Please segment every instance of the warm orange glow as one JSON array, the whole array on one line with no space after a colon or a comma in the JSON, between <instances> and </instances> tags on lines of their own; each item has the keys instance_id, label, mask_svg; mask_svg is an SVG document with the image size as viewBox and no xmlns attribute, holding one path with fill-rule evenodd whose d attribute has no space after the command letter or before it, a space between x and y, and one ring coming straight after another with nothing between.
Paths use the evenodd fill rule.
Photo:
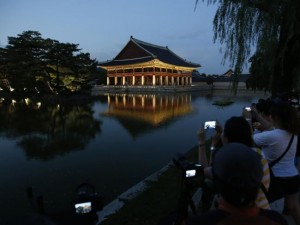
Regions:
<instances>
[{"instance_id":1,"label":"warm orange glow","mask_svg":"<svg viewBox=\"0 0 300 225\"><path fill-rule=\"evenodd\" d=\"M102 114L104 115L116 117L125 117L146 122L155 126L167 120L193 112L192 111L191 96L159 96L151 94L116 94L114 95L108 95L109 101L108 106L108 110Z\"/></svg>"}]
</instances>

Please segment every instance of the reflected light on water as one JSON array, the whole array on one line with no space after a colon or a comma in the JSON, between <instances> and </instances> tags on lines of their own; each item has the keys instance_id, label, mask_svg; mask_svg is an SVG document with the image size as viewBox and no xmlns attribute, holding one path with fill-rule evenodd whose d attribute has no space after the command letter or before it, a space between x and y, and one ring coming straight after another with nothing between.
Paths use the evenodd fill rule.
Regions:
<instances>
[{"instance_id":1,"label":"reflected light on water","mask_svg":"<svg viewBox=\"0 0 300 225\"><path fill-rule=\"evenodd\" d=\"M27 106L30 104L30 99L29 98L25 98L24 100Z\"/></svg>"},{"instance_id":2,"label":"reflected light on water","mask_svg":"<svg viewBox=\"0 0 300 225\"><path fill-rule=\"evenodd\" d=\"M141 95L111 94L107 95L108 101L108 109L102 115L118 118L126 118L145 122L154 126L156 126L168 120L170 120L176 117L181 116L188 114L192 112L191 95L155 95L151 94L149 95L145 94Z\"/></svg>"},{"instance_id":3,"label":"reflected light on water","mask_svg":"<svg viewBox=\"0 0 300 225\"><path fill-rule=\"evenodd\" d=\"M231 116L239 115L243 107L257 101L261 96L253 96L252 92L244 96L230 97L235 103L221 108L211 104L215 101L229 96L225 94L208 93L203 94L172 93L168 94L113 94L101 96L93 103L50 103L46 101L40 102L30 98L30 104L26 105L25 101L14 100L14 107L11 99L0 98L0 127L1 131L0 142L0 173L2 184L0 194L0 200L6 204L0 211L0 221L4 216L13 218L17 215L27 213L32 209L25 195L25 187L33 187L45 197L45 208L49 214L53 213L68 212L75 189L81 182L90 181L105 198L105 203L108 203L132 186L151 174L165 166L176 153L184 153L198 143L196 133L204 121L216 119L222 124Z\"/></svg>"},{"instance_id":4,"label":"reflected light on water","mask_svg":"<svg viewBox=\"0 0 300 225\"><path fill-rule=\"evenodd\" d=\"M41 102L38 102L36 103L37 105L38 110L41 106Z\"/></svg>"}]
</instances>

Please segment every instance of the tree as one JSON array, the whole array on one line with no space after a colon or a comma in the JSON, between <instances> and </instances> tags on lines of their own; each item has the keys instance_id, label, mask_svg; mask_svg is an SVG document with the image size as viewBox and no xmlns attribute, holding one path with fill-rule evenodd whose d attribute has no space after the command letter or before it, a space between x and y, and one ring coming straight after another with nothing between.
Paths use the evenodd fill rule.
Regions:
<instances>
[{"instance_id":1,"label":"tree","mask_svg":"<svg viewBox=\"0 0 300 225\"><path fill-rule=\"evenodd\" d=\"M49 46L47 50L46 58L47 62L47 67L48 71L51 71L54 77L51 80L53 85L54 83L54 88L56 93L59 94L61 93L63 87L65 87L65 82L64 84L63 80L68 74L72 74L71 67L72 69L73 64L76 64L76 56L73 55L81 50L79 49L78 48L78 44L62 43L59 42L54 40L48 40L49 43L53 42Z\"/></svg>"},{"instance_id":2,"label":"tree","mask_svg":"<svg viewBox=\"0 0 300 225\"><path fill-rule=\"evenodd\" d=\"M1 55L1 62L3 70L1 71L5 71L6 75L14 89L21 91L25 90L34 89L35 80L37 76L43 73L43 65L42 60L44 53L42 46L42 39L40 33L33 31L26 31L16 37L8 37L8 45L5 50L5 53Z\"/></svg>"},{"instance_id":3,"label":"tree","mask_svg":"<svg viewBox=\"0 0 300 225\"><path fill-rule=\"evenodd\" d=\"M19 92L46 93L61 94L83 91L88 87L87 82L96 74L100 74L97 68L97 62L95 59L91 59L89 53L82 53L77 44L67 43L62 43L56 40L50 39L43 39L38 31L26 31L16 37L8 37L8 44L6 48L0 48L0 80L6 79L15 90Z\"/></svg>"},{"instance_id":4,"label":"tree","mask_svg":"<svg viewBox=\"0 0 300 225\"><path fill-rule=\"evenodd\" d=\"M214 19L214 41L218 40L226 45L224 56L224 60L229 60L235 68L235 73L242 71L245 64L252 54L251 49L256 49L250 61L251 65L250 71L255 74L255 78L249 84L254 88L270 90L274 93L280 91L295 89L299 88L300 62L300 0L207 0L208 4L214 4L218 2L218 7ZM254 82L257 78L262 82ZM199 0L195 0L197 5Z\"/></svg>"}]
</instances>

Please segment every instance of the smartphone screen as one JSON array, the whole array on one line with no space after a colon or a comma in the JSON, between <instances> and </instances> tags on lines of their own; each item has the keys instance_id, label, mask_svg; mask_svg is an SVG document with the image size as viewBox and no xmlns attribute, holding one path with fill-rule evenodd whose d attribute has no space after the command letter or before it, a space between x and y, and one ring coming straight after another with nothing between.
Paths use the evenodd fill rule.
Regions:
<instances>
[{"instance_id":1,"label":"smartphone screen","mask_svg":"<svg viewBox=\"0 0 300 225\"><path fill-rule=\"evenodd\" d=\"M196 170L194 169L190 170L186 170L186 177L192 177L196 175Z\"/></svg>"},{"instance_id":2,"label":"smartphone screen","mask_svg":"<svg viewBox=\"0 0 300 225\"><path fill-rule=\"evenodd\" d=\"M75 204L75 209L76 213L80 214L84 213L88 213L91 212L92 208L92 206L91 202L83 202L81 203Z\"/></svg>"},{"instance_id":3,"label":"smartphone screen","mask_svg":"<svg viewBox=\"0 0 300 225\"><path fill-rule=\"evenodd\" d=\"M204 124L204 129L215 128L216 126L216 121L206 121Z\"/></svg>"}]
</instances>

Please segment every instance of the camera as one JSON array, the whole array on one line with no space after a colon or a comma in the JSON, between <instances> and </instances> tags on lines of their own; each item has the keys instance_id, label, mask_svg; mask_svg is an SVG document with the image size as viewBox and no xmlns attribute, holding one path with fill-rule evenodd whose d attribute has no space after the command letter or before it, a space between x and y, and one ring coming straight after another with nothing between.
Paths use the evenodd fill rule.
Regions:
<instances>
[{"instance_id":1,"label":"camera","mask_svg":"<svg viewBox=\"0 0 300 225\"><path fill-rule=\"evenodd\" d=\"M74 200L73 200L71 204L72 204L73 212L78 215L86 215L94 213L98 211L102 210L103 206L103 196L102 196L97 193L96 193L94 188L91 184L85 183L83 183L77 187L77 193L78 197Z\"/></svg>"},{"instance_id":2,"label":"camera","mask_svg":"<svg viewBox=\"0 0 300 225\"><path fill-rule=\"evenodd\" d=\"M175 225L181 225L184 220L188 217L188 213L189 206L195 216L196 214L196 206L194 202L192 197L195 189L203 186L204 182L204 169L202 165L190 162L186 157L178 153L173 159L174 165L180 169L182 174L181 191L178 204L178 211L175 219L173 223Z\"/></svg>"},{"instance_id":3,"label":"camera","mask_svg":"<svg viewBox=\"0 0 300 225\"><path fill-rule=\"evenodd\" d=\"M189 181L187 182L191 181L198 180L198 181L204 179L204 170L202 165L195 163L193 163L187 160L186 157L180 154L177 154L173 159L173 161L174 165L180 169L181 169L184 180Z\"/></svg>"},{"instance_id":4,"label":"camera","mask_svg":"<svg viewBox=\"0 0 300 225\"><path fill-rule=\"evenodd\" d=\"M216 121L206 121L204 124L204 129L215 128L216 126Z\"/></svg>"}]
</instances>

